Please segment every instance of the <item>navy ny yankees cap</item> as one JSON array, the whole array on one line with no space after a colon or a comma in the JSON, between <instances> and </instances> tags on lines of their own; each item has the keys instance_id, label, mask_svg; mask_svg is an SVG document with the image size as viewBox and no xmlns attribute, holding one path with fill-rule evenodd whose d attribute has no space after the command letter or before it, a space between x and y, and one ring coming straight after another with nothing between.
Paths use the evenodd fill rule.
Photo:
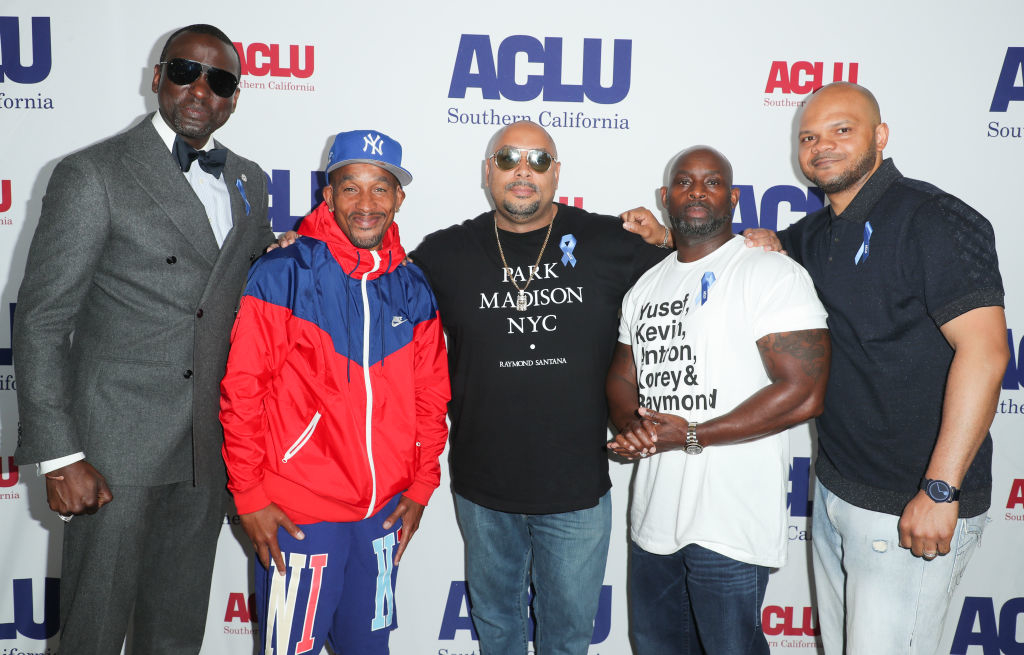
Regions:
<instances>
[{"instance_id":1,"label":"navy ny yankees cap","mask_svg":"<svg viewBox=\"0 0 1024 655\"><path fill-rule=\"evenodd\" d=\"M392 173L403 187L412 181L412 174L401 167L402 149L400 143L380 131L366 130L356 130L339 133L336 137L330 152L327 167L324 173L328 174L333 170L351 163L366 163L376 165Z\"/></svg>"}]
</instances>

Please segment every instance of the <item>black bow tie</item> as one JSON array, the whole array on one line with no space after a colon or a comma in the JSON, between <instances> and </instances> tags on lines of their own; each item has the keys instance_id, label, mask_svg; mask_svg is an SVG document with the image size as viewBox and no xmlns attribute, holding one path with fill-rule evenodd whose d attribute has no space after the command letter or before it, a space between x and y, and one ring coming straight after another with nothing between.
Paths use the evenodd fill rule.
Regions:
<instances>
[{"instance_id":1,"label":"black bow tie","mask_svg":"<svg viewBox=\"0 0 1024 655\"><path fill-rule=\"evenodd\" d=\"M201 169L219 179L225 163L227 151L225 148L215 148L208 151L204 150L197 150L192 147L179 136L176 135L173 146L173 153L182 171L187 173L193 161L197 160Z\"/></svg>"}]
</instances>

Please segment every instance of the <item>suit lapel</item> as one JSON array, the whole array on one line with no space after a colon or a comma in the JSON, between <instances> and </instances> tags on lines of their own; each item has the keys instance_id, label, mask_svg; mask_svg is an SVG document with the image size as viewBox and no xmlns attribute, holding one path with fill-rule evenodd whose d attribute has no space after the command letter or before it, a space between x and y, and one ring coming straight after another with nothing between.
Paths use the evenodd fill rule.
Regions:
<instances>
[{"instance_id":1,"label":"suit lapel","mask_svg":"<svg viewBox=\"0 0 1024 655\"><path fill-rule=\"evenodd\" d=\"M213 266L220 252L204 207L181 172L166 146L147 117L132 132L125 155L131 172L142 187L203 258ZM235 214L233 197L232 202L233 215Z\"/></svg>"}]
</instances>

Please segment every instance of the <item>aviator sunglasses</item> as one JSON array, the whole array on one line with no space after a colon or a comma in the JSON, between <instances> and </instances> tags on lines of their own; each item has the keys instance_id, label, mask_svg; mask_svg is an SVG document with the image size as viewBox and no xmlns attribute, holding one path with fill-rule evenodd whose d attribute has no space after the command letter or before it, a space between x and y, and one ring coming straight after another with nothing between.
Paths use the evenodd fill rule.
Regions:
<instances>
[{"instance_id":1,"label":"aviator sunglasses","mask_svg":"<svg viewBox=\"0 0 1024 655\"><path fill-rule=\"evenodd\" d=\"M238 78L230 72L191 60L182 58L174 58L168 61L160 62L160 65L165 65L168 79L173 83L179 86L186 86L198 79L201 74L205 72L208 85L211 91L220 97L227 98L234 93L239 83Z\"/></svg>"},{"instance_id":2,"label":"aviator sunglasses","mask_svg":"<svg viewBox=\"0 0 1024 655\"><path fill-rule=\"evenodd\" d=\"M538 173L544 173L550 168L551 164L557 160L544 150L540 149L521 149L510 146L503 146L491 155L499 169L506 171L516 168L520 163L523 151L527 153L527 162L531 169Z\"/></svg>"}]
</instances>

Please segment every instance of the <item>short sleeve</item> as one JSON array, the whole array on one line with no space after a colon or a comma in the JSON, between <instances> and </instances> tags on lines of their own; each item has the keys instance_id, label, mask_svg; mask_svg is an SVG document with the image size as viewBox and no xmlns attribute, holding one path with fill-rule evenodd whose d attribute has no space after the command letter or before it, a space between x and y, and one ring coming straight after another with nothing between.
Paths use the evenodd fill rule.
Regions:
<instances>
[{"instance_id":1,"label":"short sleeve","mask_svg":"<svg viewBox=\"0 0 1024 655\"><path fill-rule=\"evenodd\" d=\"M776 253L762 253L757 266L751 267L748 289L748 303L757 310L752 318L753 336L755 340L769 334L815 329L825 329L827 314L817 295L810 277L803 268L783 255Z\"/></svg>"},{"instance_id":2,"label":"short sleeve","mask_svg":"<svg viewBox=\"0 0 1024 655\"><path fill-rule=\"evenodd\" d=\"M924 204L918 209L910 223L908 256L904 262L904 275L922 290L927 312L939 326L975 308L986 306L1003 306L1004 293L995 247L994 231L988 220L961 200L949 195L942 195Z\"/></svg>"}]
</instances>

